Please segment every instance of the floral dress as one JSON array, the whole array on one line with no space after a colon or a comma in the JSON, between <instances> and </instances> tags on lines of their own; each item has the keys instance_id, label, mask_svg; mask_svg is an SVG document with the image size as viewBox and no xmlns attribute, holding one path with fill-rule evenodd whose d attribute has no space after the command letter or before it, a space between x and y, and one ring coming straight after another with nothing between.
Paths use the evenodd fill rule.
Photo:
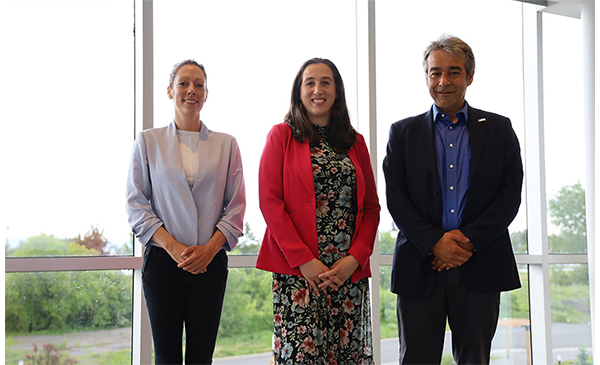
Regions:
<instances>
[{"instance_id":1,"label":"floral dress","mask_svg":"<svg viewBox=\"0 0 600 365\"><path fill-rule=\"evenodd\" d=\"M353 284L349 278L337 291L328 290L326 295L316 296L304 277L273 273L273 303L275 335L274 340L275 364L325 364L330 365L373 364L370 305L368 279L364 278ZM316 218L319 247L319 259L329 268L339 259L347 255L354 232L357 211L356 194L356 175L354 166L348 155L335 152L326 141L325 136L326 127L315 126L323 139L318 146L311 148L311 158L314 178L316 201Z\"/></svg>"}]
</instances>

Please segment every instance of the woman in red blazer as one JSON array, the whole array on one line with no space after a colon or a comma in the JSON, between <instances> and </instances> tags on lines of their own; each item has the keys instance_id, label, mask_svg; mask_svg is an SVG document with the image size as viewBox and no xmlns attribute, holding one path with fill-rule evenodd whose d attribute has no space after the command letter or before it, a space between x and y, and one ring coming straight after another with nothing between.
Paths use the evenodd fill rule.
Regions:
<instances>
[{"instance_id":1,"label":"woman in red blazer","mask_svg":"<svg viewBox=\"0 0 600 365\"><path fill-rule=\"evenodd\" d=\"M351 126L346 104L343 82L335 65L330 60L315 58L304 63L297 75L293 86L291 105L283 123L274 126L267 137L259 169L259 191L260 205L267 227L257 262L257 268L273 272L275 345L274 352L276 363L314 363L373 364L370 307L368 278L371 274L369 261L379 221L379 204L369 154L363 137Z\"/></svg>"}]
</instances>

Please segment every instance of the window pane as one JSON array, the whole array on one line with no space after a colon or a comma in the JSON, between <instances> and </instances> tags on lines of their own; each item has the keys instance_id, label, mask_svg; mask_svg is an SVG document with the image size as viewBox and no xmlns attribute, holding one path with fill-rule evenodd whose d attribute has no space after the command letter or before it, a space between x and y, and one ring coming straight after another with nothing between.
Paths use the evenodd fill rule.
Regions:
<instances>
[{"instance_id":1,"label":"window pane","mask_svg":"<svg viewBox=\"0 0 600 365\"><path fill-rule=\"evenodd\" d=\"M555 264L550 266L550 292L552 327L553 363L561 361L565 363L571 361L578 364L591 363L592 347L589 286L588 264Z\"/></svg>"},{"instance_id":2,"label":"window pane","mask_svg":"<svg viewBox=\"0 0 600 365\"><path fill-rule=\"evenodd\" d=\"M398 229L394 225L392 230L388 231L381 231L382 227L380 225L379 238L379 248L380 254L393 254L395 246L398 233ZM382 215L388 213L386 212L382 212Z\"/></svg>"},{"instance_id":3,"label":"window pane","mask_svg":"<svg viewBox=\"0 0 600 365\"><path fill-rule=\"evenodd\" d=\"M544 81L544 117L546 176L546 192L548 201L548 239L550 253L583 253L587 251L585 208L585 154L583 110L583 72L570 72L568 77L555 77L559 73L564 73L564 64L583 65L582 50L581 20L573 18L543 13Z\"/></svg>"},{"instance_id":4,"label":"window pane","mask_svg":"<svg viewBox=\"0 0 600 365\"><path fill-rule=\"evenodd\" d=\"M131 363L132 285L132 272L128 270L116 271L60 272L18 273L5 274L5 363L17 364L20 360L27 361L27 355L34 355L36 347L38 356L47 345L51 345L63 359L67 356L81 363L100 364Z\"/></svg>"},{"instance_id":5,"label":"window pane","mask_svg":"<svg viewBox=\"0 0 600 365\"><path fill-rule=\"evenodd\" d=\"M382 339L391 338L397 338L398 336L396 309L396 305L397 295L391 292L391 266L380 266L380 315L381 337Z\"/></svg>"},{"instance_id":6,"label":"window pane","mask_svg":"<svg viewBox=\"0 0 600 365\"><path fill-rule=\"evenodd\" d=\"M396 312L397 295L390 291L391 283L391 266L380 266L380 316L381 340L380 344L381 348L381 360L382 364L397 364L399 356L398 327Z\"/></svg>"},{"instance_id":7,"label":"window pane","mask_svg":"<svg viewBox=\"0 0 600 365\"><path fill-rule=\"evenodd\" d=\"M263 239L265 226L258 204L258 165L267 134L273 125L281 123L289 107L293 80L303 62L314 57L328 58L336 64L344 80L347 101L353 123L356 123L356 26L355 5L353 1L341 0L320 1L316 0L289 1L267 0L256 2L240 0L212 1L154 0L154 106L155 110L154 123L157 127L165 126L173 120L174 110L166 92L172 67L179 61L192 58L206 66L208 98L201 112L201 120L212 130L231 134L237 139L243 158L247 205L245 219L256 238ZM199 18L198 25L182 19L181 14L196 14Z\"/></svg>"},{"instance_id":8,"label":"window pane","mask_svg":"<svg viewBox=\"0 0 600 365\"><path fill-rule=\"evenodd\" d=\"M126 177L134 125L133 62L133 0L116 1L5 1L0 4L0 33L7 36L0 38L0 48L3 54L0 76L3 85L11 85L0 90L0 99L4 103L0 111L3 131L0 135L1 171L9 171L3 178L0 194L0 238L10 246L7 255L24 255L11 250L20 247L19 243L43 234L64 242L63 247L76 240L93 244L95 233L101 233L106 240L103 247L96 246L94 251L37 252L29 250L28 256L120 254L129 253L130 238L124 206Z\"/></svg>"},{"instance_id":9,"label":"window pane","mask_svg":"<svg viewBox=\"0 0 600 365\"><path fill-rule=\"evenodd\" d=\"M445 1L433 0L407 2L390 0L376 1L377 71L378 166L381 166L386 153L390 125L398 120L423 113L430 109L433 103L427 88L422 62L423 52L429 43L445 33L458 36L472 47L477 63L474 81L467 91L466 99L472 107L494 112L509 117L522 146L524 142L522 59L522 6L520 2L501 0L488 1L466 0ZM385 191L385 179L380 168L378 179L382 208L380 230L384 232L393 231L391 217L386 206ZM510 231L524 236L526 229L526 206L522 204L519 214L510 227ZM514 251L526 252L526 241L522 240ZM391 253L388 246L382 246L381 253ZM502 44L502 57L498 57L498 46ZM469 19L469 21L448 21L448 19ZM487 32L481 29L494 29L502 31ZM481 16L489 13L492 8L494 16Z\"/></svg>"},{"instance_id":10,"label":"window pane","mask_svg":"<svg viewBox=\"0 0 600 365\"><path fill-rule=\"evenodd\" d=\"M529 285L528 274L526 265L518 265L518 268L522 287L516 290L501 293L501 304L498 325L492 344L491 363L504 364L528 364L527 358L531 359L531 354L529 298Z\"/></svg>"},{"instance_id":11,"label":"window pane","mask_svg":"<svg viewBox=\"0 0 600 365\"><path fill-rule=\"evenodd\" d=\"M229 270L229 274L226 292L215 353L215 358L237 356L263 352L267 364L272 352L273 320L272 274L261 270L236 268ZM232 364L245 364L248 359L237 358Z\"/></svg>"}]
</instances>

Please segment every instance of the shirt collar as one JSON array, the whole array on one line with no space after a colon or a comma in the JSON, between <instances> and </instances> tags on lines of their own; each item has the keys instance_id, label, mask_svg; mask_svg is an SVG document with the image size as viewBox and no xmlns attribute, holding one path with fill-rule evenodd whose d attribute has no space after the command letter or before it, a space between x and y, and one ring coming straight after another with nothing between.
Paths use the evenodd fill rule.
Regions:
<instances>
[{"instance_id":1,"label":"shirt collar","mask_svg":"<svg viewBox=\"0 0 600 365\"><path fill-rule=\"evenodd\" d=\"M468 104L465 100L465 104L462 109L457 112L456 115L459 119L459 123L462 120L467 121L468 119ZM433 104L433 113L434 119L433 117L434 122L438 122L438 116L443 114L442 118L443 117L447 116L447 114L441 112L435 104ZM464 119L460 117L461 112L463 114L464 118Z\"/></svg>"}]
</instances>

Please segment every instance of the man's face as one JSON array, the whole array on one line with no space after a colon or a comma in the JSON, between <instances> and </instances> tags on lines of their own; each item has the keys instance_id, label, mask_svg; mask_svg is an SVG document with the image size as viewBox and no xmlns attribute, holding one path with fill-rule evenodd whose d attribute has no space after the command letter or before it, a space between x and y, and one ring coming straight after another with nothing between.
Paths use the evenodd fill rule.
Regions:
<instances>
[{"instance_id":1,"label":"man's face","mask_svg":"<svg viewBox=\"0 0 600 365\"><path fill-rule=\"evenodd\" d=\"M466 90L473 80L473 74L467 75L464 64L465 59L463 57L450 54L442 50L436 50L430 54L427 60L427 84L431 96L439 110L452 116L464 106Z\"/></svg>"}]
</instances>

